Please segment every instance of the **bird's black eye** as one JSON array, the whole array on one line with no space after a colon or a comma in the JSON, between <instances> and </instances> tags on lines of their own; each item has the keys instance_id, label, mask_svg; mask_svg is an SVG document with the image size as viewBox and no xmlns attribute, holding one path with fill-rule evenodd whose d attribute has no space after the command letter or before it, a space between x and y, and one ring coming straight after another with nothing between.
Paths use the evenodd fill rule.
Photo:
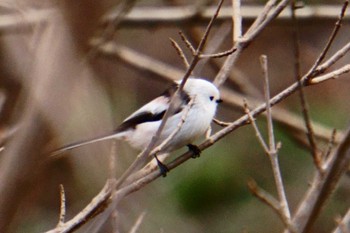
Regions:
<instances>
[{"instance_id":1,"label":"bird's black eye","mask_svg":"<svg viewBox=\"0 0 350 233\"><path fill-rule=\"evenodd\" d=\"M211 96L209 97L212 102L214 98L214 97L215 96Z\"/></svg>"}]
</instances>

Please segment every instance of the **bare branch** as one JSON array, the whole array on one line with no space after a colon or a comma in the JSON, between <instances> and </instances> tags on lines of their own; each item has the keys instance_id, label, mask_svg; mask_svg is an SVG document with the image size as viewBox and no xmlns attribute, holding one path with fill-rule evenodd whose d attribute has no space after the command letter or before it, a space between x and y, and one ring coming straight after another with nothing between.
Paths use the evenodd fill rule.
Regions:
<instances>
[{"instance_id":1,"label":"bare branch","mask_svg":"<svg viewBox=\"0 0 350 233\"><path fill-rule=\"evenodd\" d=\"M186 37L182 31L179 31L179 34L182 40L183 40L185 44L192 54L193 55L194 55L196 51L191 43Z\"/></svg>"},{"instance_id":2,"label":"bare branch","mask_svg":"<svg viewBox=\"0 0 350 233\"><path fill-rule=\"evenodd\" d=\"M342 74L348 73L350 70L350 64L348 64L336 70L326 74L325 75L317 76L311 80L310 79L310 84L317 84L326 81L330 79L335 79L339 78Z\"/></svg>"},{"instance_id":3,"label":"bare branch","mask_svg":"<svg viewBox=\"0 0 350 233\"><path fill-rule=\"evenodd\" d=\"M335 128L332 133L331 137L329 141L327 149L324 154L323 159L325 161L324 165L327 166L329 161L327 163L327 159L328 160L331 153L334 148L335 144L335 140L336 134L337 132Z\"/></svg>"},{"instance_id":4,"label":"bare branch","mask_svg":"<svg viewBox=\"0 0 350 233\"><path fill-rule=\"evenodd\" d=\"M248 182L248 187L252 194L254 194L256 197L269 206L276 212L278 216L281 216L281 212L279 202L272 196L264 190L259 187L258 186L256 182L252 179L251 178Z\"/></svg>"},{"instance_id":5,"label":"bare branch","mask_svg":"<svg viewBox=\"0 0 350 233\"><path fill-rule=\"evenodd\" d=\"M271 207L271 209L275 211L276 213L281 219L285 226L291 230L293 232L295 232L290 224L289 219L284 217L284 213L282 208L281 208L280 204L276 199L263 189L259 188L255 181L251 179L252 180L248 181L248 187L252 194L258 198L261 201Z\"/></svg>"},{"instance_id":6,"label":"bare branch","mask_svg":"<svg viewBox=\"0 0 350 233\"><path fill-rule=\"evenodd\" d=\"M327 69L337 62L340 59L346 54L349 52L350 48L350 42L348 43L340 49L330 58L322 64L317 67L315 71L316 72L319 74L324 73L326 69ZM310 80L311 83L314 80Z\"/></svg>"},{"instance_id":7,"label":"bare branch","mask_svg":"<svg viewBox=\"0 0 350 233\"><path fill-rule=\"evenodd\" d=\"M262 136L256 124L255 120L250 113L250 111L246 102L247 101L244 101L244 105L245 113L248 115L249 119L249 124L250 122L254 129L254 130L259 142L263 148L266 154L268 155L269 153L269 149Z\"/></svg>"},{"instance_id":8,"label":"bare branch","mask_svg":"<svg viewBox=\"0 0 350 233\"><path fill-rule=\"evenodd\" d=\"M338 19L332 32L330 36L326 45L321 53L312 67L309 72L310 74L316 71L317 67L319 66L325 57L328 52L328 51L337 35L341 26L349 1L347 0L346 0L343 5Z\"/></svg>"},{"instance_id":9,"label":"bare branch","mask_svg":"<svg viewBox=\"0 0 350 233\"><path fill-rule=\"evenodd\" d=\"M60 187L60 211L59 220L57 226L57 227L61 227L64 223L65 222L66 210L66 202L64 186L62 184L58 187Z\"/></svg>"},{"instance_id":10,"label":"bare branch","mask_svg":"<svg viewBox=\"0 0 350 233\"><path fill-rule=\"evenodd\" d=\"M232 48L226 51L212 54L200 54L200 56L198 57L203 58L219 58L224 57L230 55L236 51L238 49L234 47L232 47Z\"/></svg>"},{"instance_id":11,"label":"bare branch","mask_svg":"<svg viewBox=\"0 0 350 233\"><path fill-rule=\"evenodd\" d=\"M241 7L241 0L232 0L233 16L233 42L235 42L239 40L241 38L242 34L242 24Z\"/></svg>"},{"instance_id":12,"label":"bare branch","mask_svg":"<svg viewBox=\"0 0 350 233\"><path fill-rule=\"evenodd\" d=\"M176 41L171 38L169 38L171 42L171 43L177 52L179 56L180 56L186 68L190 67L189 66L189 64L186 57L184 53Z\"/></svg>"},{"instance_id":13,"label":"bare branch","mask_svg":"<svg viewBox=\"0 0 350 233\"><path fill-rule=\"evenodd\" d=\"M314 163L317 169L322 173L322 166L320 157L314 135L314 131L311 122L310 114L309 113L309 109L303 87L300 82L301 73L300 66L300 50L299 33L299 29L298 22L296 16L296 1L294 0L291 3L291 13L293 25L294 57L295 80L297 81L300 87L298 92L301 105L302 113L304 119L304 123L307 131L306 134L310 145ZM321 60L317 60L314 65L318 66Z\"/></svg>"},{"instance_id":14,"label":"bare branch","mask_svg":"<svg viewBox=\"0 0 350 233\"><path fill-rule=\"evenodd\" d=\"M269 82L268 71L267 56L265 55L261 55L260 60L261 65L263 73L264 81L264 87L265 101L267 108L266 107L267 123L268 129L269 147L269 151L272 155L276 153L276 149L274 136L272 118L271 107L269 102L270 98L270 91Z\"/></svg>"},{"instance_id":15,"label":"bare branch","mask_svg":"<svg viewBox=\"0 0 350 233\"><path fill-rule=\"evenodd\" d=\"M218 120L219 119L214 118L213 121L214 123L220 126L225 127L229 125L230 123L231 122L226 122Z\"/></svg>"}]
</instances>

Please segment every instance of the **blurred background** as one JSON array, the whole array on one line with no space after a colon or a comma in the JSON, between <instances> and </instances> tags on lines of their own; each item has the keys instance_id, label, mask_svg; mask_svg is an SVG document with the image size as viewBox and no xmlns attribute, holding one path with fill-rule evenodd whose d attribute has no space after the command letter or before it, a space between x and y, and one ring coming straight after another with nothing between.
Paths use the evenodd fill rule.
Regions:
<instances>
[{"instance_id":1,"label":"blurred background","mask_svg":"<svg viewBox=\"0 0 350 233\"><path fill-rule=\"evenodd\" d=\"M163 20L149 19L148 16L157 16L159 10L181 8L179 13L189 9L200 11L216 4L216 1L115 1L111 0L93 1L48 1L13 0L0 2L0 71L0 139L3 147L0 153L0 232L42 232L54 228L58 221L60 200L59 183L64 185L67 202L67 220L76 215L101 189L109 175L109 159L112 142L103 142L73 150L60 159L47 162L48 152L66 144L111 132L132 112L160 94L169 86L171 78L181 78L176 71L184 72L185 68L181 59L171 44L169 38L175 39L190 56L177 32L182 31L196 47L210 18L194 14L190 17L175 18L169 12ZM253 178L259 185L276 196L274 181L269 161L259 144L251 126L247 125L233 132L202 153L199 159L189 161L169 173L165 179L159 179L125 198L120 204L116 222L120 232L129 232L140 214L146 213L138 232L206 232L281 232L283 225L275 213L250 193L246 183ZM274 21L243 51L224 86L247 98L250 105L249 98L263 100L263 82L259 60L261 54L268 55L271 95L277 94L295 81L294 70L293 23L289 20L287 8L284 16ZM349 122L350 77L347 73L336 80L328 81L305 89L312 119L323 129L324 137L330 137L332 128L343 131ZM295 210L308 187L314 171L311 154L284 124L275 122L276 140L283 144L279 152L281 169L291 210ZM297 11L301 14L313 6L324 6L323 11L299 18L301 74L306 74L322 50L332 31L343 1L304 1L305 7ZM315 224L312 232L329 232L336 226L335 217L343 215L350 205L350 179L348 175L343 180ZM232 19L223 12L210 33L206 49L220 52L232 47ZM200 61L193 74L212 81L226 58L209 60ZM123 143L117 143L116 178L124 171L138 153ZM241 107L224 104L219 107L217 118L224 121L234 121L243 115L243 98ZM347 13L341 29L330 50L331 55L349 42L349 13ZM294 94L277 106L301 118L299 95ZM244 31L250 26L257 14L250 8L243 12ZM242 7L262 7L266 1L242 1ZM153 60L162 64L168 77L155 72ZM97 232L112 232L113 220L106 222ZM104 40L113 42L117 50L101 50ZM262 132L266 132L265 116L257 119ZM333 69L350 63L347 54ZM77 232L91 232L88 224ZM230 9L231 1L225 1L224 8ZM327 145L324 140L319 145L324 151ZM140 56L144 58L143 67L138 64ZM213 131L221 129L213 125Z\"/></svg>"}]
</instances>

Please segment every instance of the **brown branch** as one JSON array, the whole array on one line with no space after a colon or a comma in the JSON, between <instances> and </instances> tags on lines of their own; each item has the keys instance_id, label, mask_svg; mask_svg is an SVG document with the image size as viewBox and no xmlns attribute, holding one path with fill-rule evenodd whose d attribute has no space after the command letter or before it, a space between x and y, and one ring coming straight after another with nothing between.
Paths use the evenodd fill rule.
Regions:
<instances>
[{"instance_id":1,"label":"brown branch","mask_svg":"<svg viewBox=\"0 0 350 233\"><path fill-rule=\"evenodd\" d=\"M311 81L310 79L310 84L317 84L325 81L331 79L335 79L340 77L340 75L350 72L350 64L348 64L338 69L324 75L314 77Z\"/></svg>"},{"instance_id":2,"label":"brown branch","mask_svg":"<svg viewBox=\"0 0 350 233\"><path fill-rule=\"evenodd\" d=\"M310 114L309 113L309 109L304 90L300 82L301 73L300 64L300 51L299 32L299 28L298 21L296 17L296 1L292 0L290 4L292 21L293 25L293 41L294 49L293 47L294 55L294 60L295 80L299 83L300 87L298 92L301 105L302 113L304 119L304 123L307 131L306 132L307 138L309 142L314 163L317 169L322 173L322 167L321 160L317 145L315 140L314 131L311 122ZM314 65L318 66L322 60L317 60Z\"/></svg>"},{"instance_id":3,"label":"brown branch","mask_svg":"<svg viewBox=\"0 0 350 233\"><path fill-rule=\"evenodd\" d=\"M324 73L326 69L327 69L334 64L340 59L348 53L350 49L350 42L347 43L347 44L340 49L330 58L322 64L317 67L315 71L316 72L319 74L320 74ZM313 80L310 80L310 82L313 82Z\"/></svg>"},{"instance_id":4,"label":"brown branch","mask_svg":"<svg viewBox=\"0 0 350 233\"><path fill-rule=\"evenodd\" d=\"M252 126L254 128L255 134L260 144L264 150L267 155L268 155L269 151L269 149L262 136L259 129L258 128L256 124L256 122L252 115L251 116L249 108L246 102L245 100L244 103L244 109L246 114L249 118L249 122Z\"/></svg>"},{"instance_id":5,"label":"brown branch","mask_svg":"<svg viewBox=\"0 0 350 233\"><path fill-rule=\"evenodd\" d=\"M231 124L231 122L227 122L221 121L215 118L213 118L213 122L218 125L224 127L229 126L227 125Z\"/></svg>"},{"instance_id":6,"label":"brown branch","mask_svg":"<svg viewBox=\"0 0 350 233\"><path fill-rule=\"evenodd\" d=\"M339 31L342 24L347 7L350 1L346 0L343 5L339 16L337 21L336 22L332 32L323 50L312 67L309 72L310 75L315 72L317 68L321 63L324 59L330 48ZM312 76L316 76L315 74Z\"/></svg>"},{"instance_id":7,"label":"brown branch","mask_svg":"<svg viewBox=\"0 0 350 233\"><path fill-rule=\"evenodd\" d=\"M250 179L247 184L250 191L250 192L260 200L269 206L276 212L279 217L281 217L281 209L278 201L270 194L258 186L255 180L251 179Z\"/></svg>"},{"instance_id":8,"label":"brown branch","mask_svg":"<svg viewBox=\"0 0 350 233\"><path fill-rule=\"evenodd\" d=\"M177 26L181 23L188 25L189 22L197 24L201 24L206 23L208 19L210 19L215 11L216 6L208 6L199 12L191 6L187 7L163 7L161 8L153 7L134 7L125 15L120 16L120 10L114 10L102 19L103 25L115 21L118 17L120 22L119 27L138 27L153 26L158 23L164 25L172 24ZM9 32L30 27L39 23L47 23L57 11L54 9L47 8L49 9L26 9L19 13L8 14L0 16L0 32ZM303 7L303 11L297 14L298 18L304 20L309 20L310 18L329 19L336 19L339 15L338 6L334 5L314 5ZM260 6L242 6L241 14L243 19L250 20L254 20L267 8ZM223 6L221 12L217 19L220 21L226 21L232 18L232 6ZM287 12L282 12L276 19L286 23L290 16ZM349 15L344 15L344 19L349 19ZM193 19L194 15L196 18L195 22Z\"/></svg>"},{"instance_id":9,"label":"brown branch","mask_svg":"<svg viewBox=\"0 0 350 233\"><path fill-rule=\"evenodd\" d=\"M251 179L251 180L248 181L248 187L251 193L261 201L267 205L271 207L271 209L275 211L275 212L281 219L285 226L289 228L292 232L296 232L295 231L290 224L290 223L289 219L284 217L284 214L283 209L279 202L271 195L267 192L258 186L255 181Z\"/></svg>"},{"instance_id":10,"label":"brown branch","mask_svg":"<svg viewBox=\"0 0 350 233\"><path fill-rule=\"evenodd\" d=\"M238 49L234 47L232 47L232 48L226 51L221 52L212 54L200 54L200 58L202 59L203 58L220 58L230 55L236 51Z\"/></svg>"},{"instance_id":11,"label":"brown branch","mask_svg":"<svg viewBox=\"0 0 350 233\"><path fill-rule=\"evenodd\" d=\"M184 53L176 41L171 38L169 38L173 47L174 47L178 55L179 55L183 62L186 68L186 70L189 66L188 60L187 59Z\"/></svg>"},{"instance_id":12,"label":"brown branch","mask_svg":"<svg viewBox=\"0 0 350 233\"><path fill-rule=\"evenodd\" d=\"M268 131L269 147L264 140L257 126L246 105L245 106L245 110L255 131L257 137L266 154L267 154L270 160L272 168L279 200L278 207L279 205L279 214L283 221L289 227L289 223L291 219L290 212L286 196L281 173L279 166L277 150L275 143L275 141L272 122L271 107L269 102L270 98L270 92L269 87L268 74L267 57L263 54L260 59L263 72L264 80L265 80L264 85L264 89L266 105Z\"/></svg>"},{"instance_id":13,"label":"brown branch","mask_svg":"<svg viewBox=\"0 0 350 233\"><path fill-rule=\"evenodd\" d=\"M335 146L335 140L336 134L337 132L335 128L332 133L331 137L329 141L327 149L324 153L323 159L325 162L326 167L329 161L327 163L327 159L328 160L331 153Z\"/></svg>"},{"instance_id":14,"label":"brown branch","mask_svg":"<svg viewBox=\"0 0 350 233\"><path fill-rule=\"evenodd\" d=\"M193 55L194 55L196 51L190 41L186 38L185 34L181 31L179 31L179 34L181 38L185 44L192 54Z\"/></svg>"}]
</instances>

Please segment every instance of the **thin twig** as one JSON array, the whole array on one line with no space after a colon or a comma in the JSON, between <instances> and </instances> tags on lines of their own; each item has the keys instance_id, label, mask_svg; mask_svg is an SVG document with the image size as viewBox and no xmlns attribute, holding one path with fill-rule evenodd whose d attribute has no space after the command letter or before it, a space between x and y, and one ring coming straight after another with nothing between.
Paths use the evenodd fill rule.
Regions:
<instances>
[{"instance_id":1,"label":"thin twig","mask_svg":"<svg viewBox=\"0 0 350 233\"><path fill-rule=\"evenodd\" d=\"M317 84L325 81L331 79L335 79L340 77L340 75L347 73L350 71L350 64L348 64L338 69L326 74L319 76L317 76L311 80L310 79L310 84Z\"/></svg>"},{"instance_id":2,"label":"thin twig","mask_svg":"<svg viewBox=\"0 0 350 233\"><path fill-rule=\"evenodd\" d=\"M250 179L247 184L248 184L248 187L252 194L254 194L256 197L269 206L276 212L278 216L281 216L281 211L279 203L273 196L258 186L255 180L251 179Z\"/></svg>"},{"instance_id":3,"label":"thin twig","mask_svg":"<svg viewBox=\"0 0 350 233\"><path fill-rule=\"evenodd\" d=\"M270 91L269 84L268 69L267 56L265 55L261 55L260 60L260 62L262 69L264 81L264 90L266 107L267 125L268 129L269 149L269 150L271 154L275 154L276 152L275 139L274 140L273 124L272 119L271 106L269 101L270 99Z\"/></svg>"},{"instance_id":4,"label":"thin twig","mask_svg":"<svg viewBox=\"0 0 350 233\"><path fill-rule=\"evenodd\" d=\"M182 31L179 31L179 34L181 38L184 42L185 44L192 54L193 55L194 55L196 51L191 43L187 38Z\"/></svg>"},{"instance_id":5,"label":"thin twig","mask_svg":"<svg viewBox=\"0 0 350 233\"><path fill-rule=\"evenodd\" d=\"M233 47L232 48L226 51L221 52L212 54L201 54L198 56L202 59L203 58L220 58L230 55L236 51L238 49L234 47Z\"/></svg>"},{"instance_id":6,"label":"thin twig","mask_svg":"<svg viewBox=\"0 0 350 233\"><path fill-rule=\"evenodd\" d=\"M300 101L301 105L302 113L304 119L304 123L307 131L306 134L310 145L314 163L317 169L321 172L322 170L322 166L320 157L315 139L313 127L312 127L308 104L306 98L303 87L300 81L301 76L300 61L300 52L299 31L299 27L295 12L297 7L295 7L296 1L292 0L290 6L293 25L293 35L294 49L293 47L294 55L294 61L295 79L298 83L300 87L298 91ZM318 66L322 60L317 60L314 65Z\"/></svg>"},{"instance_id":7,"label":"thin twig","mask_svg":"<svg viewBox=\"0 0 350 233\"><path fill-rule=\"evenodd\" d=\"M334 64L349 52L350 48L350 42L347 43L347 44L340 49L332 56L327 60L316 68L315 72L319 74L320 74L324 73L326 69L327 69ZM313 79L311 79L310 82L313 82ZM318 76L313 76L316 77Z\"/></svg>"},{"instance_id":8,"label":"thin twig","mask_svg":"<svg viewBox=\"0 0 350 233\"><path fill-rule=\"evenodd\" d=\"M221 121L215 118L213 118L213 122L218 125L224 127L225 127L231 124L233 122L227 122Z\"/></svg>"},{"instance_id":9,"label":"thin twig","mask_svg":"<svg viewBox=\"0 0 350 233\"><path fill-rule=\"evenodd\" d=\"M281 207L280 203L270 194L258 186L256 182L252 179L248 181L248 187L252 194L256 197L261 201L267 205L271 207L271 209L275 211L276 213L281 219L285 226L289 228L292 232L295 232L290 224L289 220L283 217L284 215L283 210Z\"/></svg>"},{"instance_id":10,"label":"thin twig","mask_svg":"<svg viewBox=\"0 0 350 233\"><path fill-rule=\"evenodd\" d=\"M324 164L326 167L329 161L328 160L332 151L333 150L335 145L335 140L336 134L337 132L335 128L332 132L332 134L329 141L327 149L324 154L323 159L325 162Z\"/></svg>"},{"instance_id":11,"label":"thin twig","mask_svg":"<svg viewBox=\"0 0 350 233\"><path fill-rule=\"evenodd\" d=\"M291 219L291 216L287 199L285 190L279 165L278 156L277 152L278 148L276 148L275 139L273 127L272 113L270 101L270 90L268 70L267 55L263 55L260 57L260 61L263 73L264 81L264 91L266 106L266 110L267 122L268 132L269 146L268 153L270 160L274 176L277 191L279 198L282 213L282 217L285 221L289 223Z\"/></svg>"},{"instance_id":12,"label":"thin twig","mask_svg":"<svg viewBox=\"0 0 350 233\"><path fill-rule=\"evenodd\" d=\"M249 118L249 124L250 122L254 129L254 130L259 142L263 148L266 154L268 155L269 151L269 149L262 136L259 129L258 128L256 124L255 120L251 114L248 106L245 100L244 101L244 109L246 114Z\"/></svg>"},{"instance_id":13,"label":"thin twig","mask_svg":"<svg viewBox=\"0 0 350 233\"><path fill-rule=\"evenodd\" d=\"M59 220L57 226L58 227L62 226L65 222L66 210L66 200L64 187L61 183L60 186L60 209Z\"/></svg>"},{"instance_id":14,"label":"thin twig","mask_svg":"<svg viewBox=\"0 0 350 233\"><path fill-rule=\"evenodd\" d=\"M309 69L310 78L311 80L311 74L315 72L317 68L321 63L325 57L329 50L340 29L347 7L350 1L346 0L343 5L339 16L337 21L336 22L332 32L326 44L326 45L314 64L310 70Z\"/></svg>"},{"instance_id":15,"label":"thin twig","mask_svg":"<svg viewBox=\"0 0 350 233\"><path fill-rule=\"evenodd\" d=\"M188 60L187 59L184 53L176 41L171 38L169 38L173 47L174 47L178 54L182 60L186 68L186 70L189 66Z\"/></svg>"}]
</instances>

